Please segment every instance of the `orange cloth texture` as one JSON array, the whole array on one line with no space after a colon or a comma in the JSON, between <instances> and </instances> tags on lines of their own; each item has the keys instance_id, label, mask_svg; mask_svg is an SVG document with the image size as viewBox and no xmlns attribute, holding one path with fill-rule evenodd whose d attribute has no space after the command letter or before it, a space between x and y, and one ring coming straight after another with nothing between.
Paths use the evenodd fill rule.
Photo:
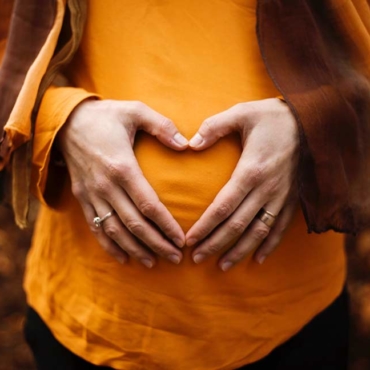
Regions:
<instances>
[{"instance_id":1,"label":"orange cloth texture","mask_svg":"<svg viewBox=\"0 0 370 370\"><path fill-rule=\"evenodd\" d=\"M178 266L161 259L151 271L133 260L122 266L103 251L89 230L78 202L72 195L68 181L59 184L59 196L48 204L43 199L49 164L51 146L57 131L77 104L92 94L99 94L103 99L140 100L172 120L188 139L196 132L203 120L240 102L269 98L279 95L267 73L259 52L256 35L256 0L183 1L111 0L90 0L87 24L81 46L67 73L75 88L51 88L45 95L38 118L33 165L33 192L43 201L27 263L25 286L29 304L38 312L60 342L76 354L95 364L122 370L154 369L215 370L233 369L260 359L293 335L336 298L343 288L345 277L345 259L342 236L331 232L319 235L307 234L305 222L299 211L277 250L260 266L250 256L226 274L216 265L219 255L198 266L191 260L191 248L184 249L184 259ZM203 152L174 152L146 134L139 134L134 149L143 172L161 199L186 232L198 219L229 178L241 154L241 144L237 135L229 136Z\"/></svg>"}]
</instances>

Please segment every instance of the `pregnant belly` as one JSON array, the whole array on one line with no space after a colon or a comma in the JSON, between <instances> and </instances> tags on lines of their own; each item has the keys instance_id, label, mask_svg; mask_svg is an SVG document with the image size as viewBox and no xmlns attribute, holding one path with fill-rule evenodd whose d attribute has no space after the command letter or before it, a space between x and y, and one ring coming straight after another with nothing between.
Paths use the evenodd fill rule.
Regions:
<instances>
[{"instance_id":1,"label":"pregnant belly","mask_svg":"<svg viewBox=\"0 0 370 370\"><path fill-rule=\"evenodd\" d=\"M134 149L138 162L145 176L158 195L160 199L179 223L185 232L191 227L213 200L217 194L229 179L241 155L241 147L239 137L235 134L222 139L212 147L202 152L195 152L189 149L183 152L176 152L166 147L155 138L141 132L137 137Z\"/></svg>"}]
</instances>

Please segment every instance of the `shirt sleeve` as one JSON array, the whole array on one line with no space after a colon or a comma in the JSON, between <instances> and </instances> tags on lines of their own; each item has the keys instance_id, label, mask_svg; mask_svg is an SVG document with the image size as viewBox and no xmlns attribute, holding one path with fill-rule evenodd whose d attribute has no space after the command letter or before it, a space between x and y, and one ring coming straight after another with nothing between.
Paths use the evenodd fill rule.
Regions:
<instances>
[{"instance_id":1,"label":"shirt sleeve","mask_svg":"<svg viewBox=\"0 0 370 370\"><path fill-rule=\"evenodd\" d=\"M31 193L44 204L49 206L53 201L53 197L57 194L59 189L52 189L46 193L47 187L51 186L55 187L63 183L59 177L65 175L66 171L62 169L55 169L51 159L52 148L57 134L67 120L72 111L83 101L90 98L99 99L98 95L88 92L81 88L65 87L55 87L53 86L48 89L43 98L37 118L34 138L31 181ZM55 178L48 178L49 176Z\"/></svg>"}]
</instances>

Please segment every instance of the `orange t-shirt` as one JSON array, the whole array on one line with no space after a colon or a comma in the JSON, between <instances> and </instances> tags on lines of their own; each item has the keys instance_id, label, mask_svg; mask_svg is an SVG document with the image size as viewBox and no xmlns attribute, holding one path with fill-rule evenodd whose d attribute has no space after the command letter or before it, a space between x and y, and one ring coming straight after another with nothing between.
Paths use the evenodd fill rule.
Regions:
<instances>
[{"instance_id":1,"label":"orange t-shirt","mask_svg":"<svg viewBox=\"0 0 370 370\"><path fill-rule=\"evenodd\" d=\"M250 256L226 274L217 267L218 255L197 266L192 260L190 248L186 249L183 261L178 266L162 259L151 271L133 260L122 266L104 252L90 232L78 203L71 193L68 182L62 187L60 197L53 202L53 207L43 204L38 218L31 252L28 259L25 286L29 303L43 318L58 340L75 353L93 363L124 370L145 369L171 369L198 370L233 369L260 359L297 332L315 315L332 302L342 290L345 277L345 261L341 235L330 232L320 235L308 235L302 213L298 213L278 249L260 266ZM139 100L173 120L181 132L189 139L196 132L203 120L240 102L268 98L280 95L268 76L259 52L256 35L256 0L183 1L111 0L90 0L87 25L80 49L68 71L69 78L78 88L53 88L48 91L42 103L35 140L34 165L34 190L41 198L46 181L50 148L58 128L63 124L73 108L91 92L110 99ZM161 199L186 232L197 220L229 178L241 154L241 145L237 135L228 136L204 152L173 152L145 133L137 137L134 149L143 172Z\"/></svg>"}]
</instances>

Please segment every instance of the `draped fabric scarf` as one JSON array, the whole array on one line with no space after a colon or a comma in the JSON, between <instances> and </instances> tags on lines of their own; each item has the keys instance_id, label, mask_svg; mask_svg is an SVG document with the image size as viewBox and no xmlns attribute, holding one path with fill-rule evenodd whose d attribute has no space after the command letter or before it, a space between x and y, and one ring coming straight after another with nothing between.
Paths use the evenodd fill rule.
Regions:
<instances>
[{"instance_id":1,"label":"draped fabric scarf","mask_svg":"<svg viewBox=\"0 0 370 370\"><path fill-rule=\"evenodd\" d=\"M369 225L370 220L370 4L365 0L351 1L347 0L319 1L310 0L286 1L260 0L258 12L258 35L263 58L273 80L294 113L300 129L300 142L299 187L301 202L308 226L309 231L321 232L331 229L344 232L355 233Z\"/></svg>"},{"instance_id":2,"label":"draped fabric scarf","mask_svg":"<svg viewBox=\"0 0 370 370\"><path fill-rule=\"evenodd\" d=\"M258 0L257 15L257 32L261 53L269 74L294 114L300 131L300 157L298 173L299 194L309 231L322 232L331 229L342 232L355 233L370 226L370 5L368 0ZM86 0L33 0L23 1L0 0L0 58L3 54L0 72L0 166L3 184L6 171L11 165L12 185L12 202L17 224L26 227L29 201L30 167L32 152L32 137L37 110L45 90L59 71L70 61L80 42L86 13ZM47 44L53 52L46 53L44 49ZM12 12L12 20L8 31L9 17Z\"/></svg>"}]
</instances>

